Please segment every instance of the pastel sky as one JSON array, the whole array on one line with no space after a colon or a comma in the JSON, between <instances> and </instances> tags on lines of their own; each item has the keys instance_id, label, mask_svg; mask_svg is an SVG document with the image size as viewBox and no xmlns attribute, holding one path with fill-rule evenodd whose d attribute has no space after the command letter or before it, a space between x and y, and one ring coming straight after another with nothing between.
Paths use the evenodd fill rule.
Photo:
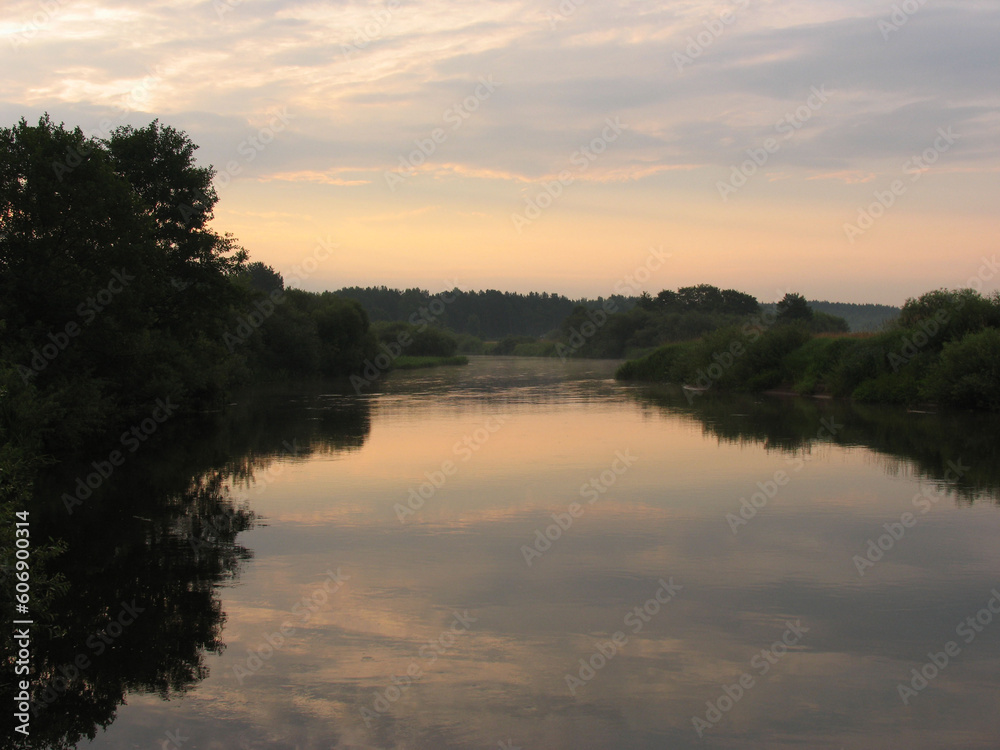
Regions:
<instances>
[{"instance_id":1,"label":"pastel sky","mask_svg":"<svg viewBox=\"0 0 1000 750\"><path fill-rule=\"evenodd\" d=\"M337 246L298 286L318 290L357 284L556 292L575 297L608 295L638 271L647 292L704 282L744 290L768 302L793 289L812 299L895 304L933 288L965 286L982 269L986 291L997 289L1000 275L983 261L994 258L1000 224L1000 4L993 0L674 0L416 1L244 0L5 0L0 25L0 124L43 114L100 137L119 124L145 125L154 118L185 131L199 147L198 160L218 169L216 229L234 233L252 256L288 274L315 254L320 240ZM651 247L671 257L655 262Z\"/></svg>"}]
</instances>

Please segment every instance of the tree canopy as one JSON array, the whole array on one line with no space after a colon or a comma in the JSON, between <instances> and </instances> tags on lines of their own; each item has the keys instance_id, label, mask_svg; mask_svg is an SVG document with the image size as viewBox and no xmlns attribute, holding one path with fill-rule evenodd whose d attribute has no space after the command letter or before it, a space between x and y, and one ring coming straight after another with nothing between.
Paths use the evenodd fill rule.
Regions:
<instances>
[{"instance_id":1,"label":"tree canopy","mask_svg":"<svg viewBox=\"0 0 1000 750\"><path fill-rule=\"evenodd\" d=\"M776 307L777 319L784 322L795 321L807 321L812 319L814 314L812 309L806 300L802 295L795 293L786 293L783 299L778 302Z\"/></svg>"},{"instance_id":2,"label":"tree canopy","mask_svg":"<svg viewBox=\"0 0 1000 750\"><path fill-rule=\"evenodd\" d=\"M143 128L120 127L101 140L54 122L46 115L33 125L24 120L0 131L0 387L11 399L19 395L36 405L29 411L50 443L74 444L112 424L138 417L158 398L169 397L189 407L221 403L232 387L253 377L288 375L345 375L359 369L376 346L363 308L338 297L286 290L279 273L259 263L247 264L247 254L231 235L217 233L210 225L218 197L212 186L214 169L195 163L196 147L184 133L155 121Z\"/></svg>"}]
</instances>

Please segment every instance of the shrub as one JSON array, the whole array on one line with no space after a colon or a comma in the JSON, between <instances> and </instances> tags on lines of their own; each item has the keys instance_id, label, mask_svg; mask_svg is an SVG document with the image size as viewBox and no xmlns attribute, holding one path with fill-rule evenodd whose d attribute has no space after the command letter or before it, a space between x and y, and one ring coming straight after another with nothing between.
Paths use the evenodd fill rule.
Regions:
<instances>
[{"instance_id":1,"label":"shrub","mask_svg":"<svg viewBox=\"0 0 1000 750\"><path fill-rule=\"evenodd\" d=\"M865 381L853 392L852 397L858 401L867 402L905 405L915 403L920 400L920 388L917 380L907 373L895 374L885 373L875 378Z\"/></svg>"},{"instance_id":2,"label":"shrub","mask_svg":"<svg viewBox=\"0 0 1000 750\"><path fill-rule=\"evenodd\" d=\"M426 326L420 327L404 322L379 322L372 325L373 329L381 342L394 344L399 341L400 333L409 337L412 343L404 349L403 355L411 356L441 356L445 357L454 355L458 348L458 340L455 335L445 330Z\"/></svg>"},{"instance_id":3,"label":"shrub","mask_svg":"<svg viewBox=\"0 0 1000 750\"><path fill-rule=\"evenodd\" d=\"M949 405L965 408L992 410L1000 410L1000 329L989 328L977 333L969 333L959 341L945 345L938 364L927 378L926 394L933 399Z\"/></svg>"}]
</instances>

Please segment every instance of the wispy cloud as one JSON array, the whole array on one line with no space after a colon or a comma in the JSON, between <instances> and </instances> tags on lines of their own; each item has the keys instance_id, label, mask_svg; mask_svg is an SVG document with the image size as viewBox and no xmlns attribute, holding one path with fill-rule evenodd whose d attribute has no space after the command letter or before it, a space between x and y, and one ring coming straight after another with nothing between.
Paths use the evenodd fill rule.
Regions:
<instances>
[{"instance_id":1,"label":"wispy cloud","mask_svg":"<svg viewBox=\"0 0 1000 750\"><path fill-rule=\"evenodd\" d=\"M996 62L996 41L1000 36L1000 4L949 0L926 4L886 39L878 23L892 13L892 4L853 0L751 0L680 0L673 2L532 3L522 0L373 3L356 0L217 0L80 0L43 6L36 0L8 0L0 26L0 118L9 123L49 111L57 119L99 134L102 123L142 125L155 117L186 130L200 147L199 159L223 169L275 109L285 108L293 118L286 129L231 179L279 192L343 187L362 215L379 215L378 201L412 199L412 191L385 189L384 175L440 129L446 136L416 168L423 201L454 209L482 196L494 211L516 210L521 190L560 174L575 151L592 141L607 117L620 116L630 127L590 168L574 175L581 192L622 186L607 215L626 216L637 202L657 206L663 189L675 196L700 196L717 211L715 184L771 137L783 138L748 195L778 205L791 189L817 213L828 211L831 185L862 186L880 176L899 173L905 160L925 149L939 127L951 127L962 136L935 173L979 177L1000 169L1000 66ZM785 138L775 125L802 110L814 86L829 91L829 101ZM469 100L481 76L491 76L502 85L486 102ZM469 109L456 129L445 115L468 100ZM701 51L679 72L673 54L691 54L693 44ZM720 26L714 21L735 8L735 19ZM920 193L942 189L927 180ZM248 199L234 190L226 201ZM969 190L982 196L981 180Z\"/></svg>"},{"instance_id":2,"label":"wispy cloud","mask_svg":"<svg viewBox=\"0 0 1000 750\"><path fill-rule=\"evenodd\" d=\"M816 174L806 178L812 180L838 180L848 184L854 184L871 182L877 178L875 173L856 170L841 170L841 171Z\"/></svg>"}]
</instances>

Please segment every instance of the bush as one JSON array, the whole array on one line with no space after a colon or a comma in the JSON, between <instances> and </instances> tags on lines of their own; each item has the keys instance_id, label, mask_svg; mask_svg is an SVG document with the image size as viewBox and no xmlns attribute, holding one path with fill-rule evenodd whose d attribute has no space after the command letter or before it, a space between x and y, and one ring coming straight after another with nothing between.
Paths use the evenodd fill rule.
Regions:
<instances>
[{"instance_id":1,"label":"bush","mask_svg":"<svg viewBox=\"0 0 1000 750\"><path fill-rule=\"evenodd\" d=\"M765 331L747 325L723 327L704 336L700 341L665 346L620 366L615 376L619 379L682 383L740 391L759 391L790 383L801 393L824 392L868 402L907 404L929 401L961 408L1000 411L1000 325L984 325L1000 318L1000 295L984 298L969 289L952 292L941 290L907 302L900 322L869 338L812 338L808 323L777 324Z\"/></svg>"},{"instance_id":2,"label":"bush","mask_svg":"<svg viewBox=\"0 0 1000 750\"><path fill-rule=\"evenodd\" d=\"M540 341L534 337L528 336L507 336L486 349L486 353L499 356L513 356L518 346L523 345L531 345L536 344Z\"/></svg>"},{"instance_id":3,"label":"bush","mask_svg":"<svg viewBox=\"0 0 1000 750\"><path fill-rule=\"evenodd\" d=\"M515 346L513 352L514 356L545 357L554 356L556 348L555 342L539 340L528 343L520 343Z\"/></svg>"},{"instance_id":4,"label":"bush","mask_svg":"<svg viewBox=\"0 0 1000 750\"><path fill-rule=\"evenodd\" d=\"M387 344L398 344L401 336L409 339L411 343L403 348L403 355L418 357L422 356L445 357L454 355L458 349L459 342L455 335L446 330L425 326L415 326L405 322L380 322L374 324L372 328L380 342Z\"/></svg>"},{"instance_id":5,"label":"bush","mask_svg":"<svg viewBox=\"0 0 1000 750\"><path fill-rule=\"evenodd\" d=\"M683 372L685 368L681 366L691 348L691 344L668 344L639 359L627 361L620 365L615 374L616 379L623 380L642 380L660 382L681 382L683 378Z\"/></svg>"},{"instance_id":6,"label":"bush","mask_svg":"<svg viewBox=\"0 0 1000 750\"><path fill-rule=\"evenodd\" d=\"M841 339L827 351L827 355L832 360L827 379L829 391L836 396L849 396L864 382L878 377L888 371L887 350L886 342L894 337L888 334L883 334L869 339Z\"/></svg>"},{"instance_id":7,"label":"bush","mask_svg":"<svg viewBox=\"0 0 1000 750\"><path fill-rule=\"evenodd\" d=\"M479 338L470 334L456 334L457 344L457 352L461 354L483 354L485 351L485 343Z\"/></svg>"},{"instance_id":8,"label":"bush","mask_svg":"<svg viewBox=\"0 0 1000 750\"><path fill-rule=\"evenodd\" d=\"M1000 329L989 328L977 333L969 333L959 341L946 344L941 354L940 361L927 379L926 395L941 403L962 408L981 409L995 411L1000 410Z\"/></svg>"},{"instance_id":9,"label":"bush","mask_svg":"<svg viewBox=\"0 0 1000 750\"><path fill-rule=\"evenodd\" d=\"M851 396L856 400L866 402L905 405L914 404L920 400L920 389L918 381L907 373L898 374L886 373L875 378L867 380L855 389Z\"/></svg>"},{"instance_id":10,"label":"bush","mask_svg":"<svg viewBox=\"0 0 1000 750\"><path fill-rule=\"evenodd\" d=\"M850 327L844 318L826 313L814 311L811 319L808 324L810 331L814 333L846 333L850 331Z\"/></svg>"},{"instance_id":11,"label":"bush","mask_svg":"<svg viewBox=\"0 0 1000 750\"><path fill-rule=\"evenodd\" d=\"M931 337L926 347L933 351L940 351L946 342L959 340L968 333L976 332L988 327L1000 327L1000 298L995 294L991 297L984 297L971 289L950 290L943 289L929 292L915 299L908 299L902 308L898 321L900 327L915 332L922 323L925 329L937 323L941 329Z\"/></svg>"}]
</instances>

